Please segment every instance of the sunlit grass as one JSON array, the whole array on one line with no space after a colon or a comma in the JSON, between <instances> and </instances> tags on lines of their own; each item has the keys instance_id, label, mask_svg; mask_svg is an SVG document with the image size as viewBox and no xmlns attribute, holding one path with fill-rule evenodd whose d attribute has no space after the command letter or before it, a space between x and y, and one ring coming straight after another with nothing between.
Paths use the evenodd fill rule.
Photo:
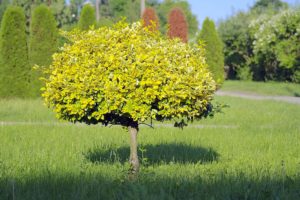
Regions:
<instances>
[{"instance_id":1,"label":"sunlit grass","mask_svg":"<svg viewBox=\"0 0 300 200\"><path fill-rule=\"evenodd\" d=\"M277 95L287 96L291 96L300 97L300 84L291 83L277 82L264 82L244 81L225 81L221 89L223 91L233 91L250 93L254 93L262 95L272 95L279 96Z\"/></svg>"},{"instance_id":2,"label":"sunlit grass","mask_svg":"<svg viewBox=\"0 0 300 200\"><path fill-rule=\"evenodd\" d=\"M31 122L29 123L11 124L3 123L0 127L0 199L68 199L277 199L300 199L300 126L299 121L300 105L269 101L258 101L227 97L217 97L217 101L228 104L229 108L225 109L223 114L217 114L214 118L196 122L191 126L182 130L170 127L159 127L152 129L142 125L138 138L140 158L142 165L141 173L136 181L131 181L127 176L128 166L127 161L129 154L129 138L126 130L116 126L110 128L99 126L75 125L58 122L51 111L42 105L41 100L2 100L0 106L0 122Z\"/></svg>"}]
</instances>

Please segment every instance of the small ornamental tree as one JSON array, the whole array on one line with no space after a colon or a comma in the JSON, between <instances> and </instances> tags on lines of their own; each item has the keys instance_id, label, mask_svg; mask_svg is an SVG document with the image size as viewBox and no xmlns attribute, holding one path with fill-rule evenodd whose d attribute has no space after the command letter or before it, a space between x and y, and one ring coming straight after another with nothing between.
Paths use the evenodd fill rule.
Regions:
<instances>
[{"instance_id":1,"label":"small ornamental tree","mask_svg":"<svg viewBox=\"0 0 300 200\"><path fill-rule=\"evenodd\" d=\"M96 23L95 9L94 8L91 4L87 4L83 6L80 16L78 24L79 28L79 29L84 30L88 30L90 26L95 25Z\"/></svg>"},{"instance_id":2,"label":"small ornamental tree","mask_svg":"<svg viewBox=\"0 0 300 200\"><path fill-rule=\"evenodd\" d=\"M9 6L5 12L2 19L0 35L0 97L24 97L28 96L28 79L30 68L28 64L28 57L26 29L26 23L24 11L19 7Z\"/></svg>"},{"instance_id":3,"label":"small ornamental tree","mask_svg":"<svg viewBox=\"0 0 300 200\"><path fill-rule=\"evenodd\" d=\"M151 31L157 31L159 27L159 20L157 15L156 14L155 10L152 8L146 8L142 16L143 24L144 27L149 27Z\"/></svg>"},{"instance_id":4,"label":"small ornamental tree","mask_svg":"<svg viewBox=\"0 0 300 200\"><path fill-rule=\"evenodd\" d=\"M168 27L169 25L168 33L167 33L170 38L179 38L184 42L186 43L188 40L188 25L185 17L184 14L180 8L175 8L170 11L168 19Z\"/></svg>"},{"instance_id":5,"label":"small ornamental tree","mask_svg":"<svg viewBox=\"0 0 300 200\"><path fill-rule=\"evenodd\" d=\"M200 33L198 39L199 42L203 41L205 45L206 53L206 57L208 66L212 73L214 79L217 83L220 86L224 81L224 59L223 48L223 44L216 30L214 22L208 18L207 17L204 21L201 32Z\"/></svg>"},{"instance_id":6,"label":"small ornamental tree","mask_svg":"<svg viewBox=\"0 0 300 200\"><path fill-rule=\"evenodd\" d=\"M128 128L130 135L130 162L134 173L139 171L139 162L137 154L137 135L139 128L139 123L152 119L162 121L166 119L179 119L196 120L211 114L211 102L215 88L215 83L207 68L203 54L203 48L192 47L177 40L164 39L156 32L149 31L137 23L131 26L119 23L112 28L103 27L99 29L86 32L77 31L65 34L73 44L65 44L60 53L54 54L52 66L46 71L47 75L43 96L47 104L54 109L58 117L73 122L81 122L89 124L118 124Z\"/></svg>"},{"instance_id":7,"label":"small ornamental tree","mask_svg":"<svg viewBox=\"0 0 300 200\"><path fill-rule=\"evenodd\" d=\"M52 61L52 56L58 49L58 31L56 27L56 22L54 17L50 9L45 5L40 5L34 9L32 14L30 30L29 49L29 58L31 66L38 65L45 66L49 66ZM38 78L42 75L36 70L32 70L31 77L31 88L33 96L39 96L40 94L41 82Z\"/></svg>"}]
</instances>

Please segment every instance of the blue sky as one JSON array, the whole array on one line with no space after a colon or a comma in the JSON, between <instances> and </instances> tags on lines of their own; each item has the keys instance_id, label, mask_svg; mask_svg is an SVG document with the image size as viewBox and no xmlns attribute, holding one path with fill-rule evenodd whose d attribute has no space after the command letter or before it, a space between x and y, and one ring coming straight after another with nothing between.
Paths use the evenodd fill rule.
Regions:
<instances>
[{"instance_id":1,"label":"blue sky","mask_svg":"<svg viewBox=\"0 0 300 200\"><path fill-rule=\"evenodd\" d=\"M196 14L199 22L199 25L201 25L203 20L206 18L204 17L209 17L214 20L217 21L221 19L226 19L224 18L228 17L234 13L241 10L245 11L246 10L254 4L256 0L188 0L191 6L192 10L193 13ZM286 2L292 5L296 4L296 3L300 4L300 0L283 0Z\"/></svg>"}]
</instances>

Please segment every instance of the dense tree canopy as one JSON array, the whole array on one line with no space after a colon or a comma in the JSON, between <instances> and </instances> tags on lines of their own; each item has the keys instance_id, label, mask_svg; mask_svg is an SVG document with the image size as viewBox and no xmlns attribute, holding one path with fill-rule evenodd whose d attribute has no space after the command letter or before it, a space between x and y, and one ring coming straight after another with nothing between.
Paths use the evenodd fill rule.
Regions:
<instances>
[{"instance_id":1,"label":"dense tree canopy","mask_svg":"<svg viewBox=\"0 0 300 200\"><path fill-rule=\"evenodd\" d=\"M150 27L151 31L158 30L159 26L159 21L157 20L159 20L154 9L149 7L147 8L146 8L142 16L143 21L143 25L146 27Z\"/></svg>"},{"instance_id":2,"label":"dense tree canopy","mask_svg":"<svg viewBox=\"0 0 300 200\"><path fill-rule=\"evenodd\" d=\"M30 28L29 51L29 58L31 66L38 65L44 66L46 67L50 65L52 61L52 54L58 50L58 31L56 27L56 22L54 17L51 11L48 7L44 5L40 5L33 10L31 24ZM34 70L31 74L31 83L30 83L32 91L32 96L40 96L40 89L42 85L39 79L41 75L38 71Z\"/></svg>"},{"instance_id":3,"label":"dense tree canopy","mask_svg":"<svg viewBox=\"0 0 300 200\"><path fill-rule=\"evenodd\" d=\"M298 74L299 40L298 34L299 26L299 9L287 8L287 4L277 0L262 0L257 2L249 12L240 12L220 23L218 30L225 45L224 54L225 52L225 62L229 69L229 78L238 79L250 79L264 81L268 80L289 81L298 82Z\"/></svg>"},{"instance_id":4,"label":"dense tree canopy","mask_svg":"<svg viewBox=\"0 0 300 200\"><path fill-rule=\"evenodd\" d=\"M96 20L95 11L94 7L90 4L85 4L87 5L84 5L81 12L80 17L78 24L78 26L81 30L85 30L89 29L90 26L95 25L96 25Z\"/></svg>"},{"instance_id":5,"label":"dense tree canopy","mask_svg":"<svg viewBox=\"0 0 300 200\"><path fill-rule=\"evenodd\" d=\"M21 7L9 6L6 10L2 19L1 25L0 36L0 97L28 97L28 84L29 74L30 68L28 62L27 42L26 29L26 22L24 12Z\"/></svg>"},{"instance_id":6,"label":"dense tree canopy","mask_svg":"<svg viewBox=\"0 0 300 200\"><path fill-rule=\"evenodd\" d=\"M206 55L208 66L212 73L215 81L216 81L218 85L222 84L224 80L224 63L223 46L222 42L216 30L214 22L208 18L206 18L203 23L203 25L200 33L198 38L198 42L199 40L204 42L206 51Z\"/></svg>"},{"instance_id":7,"label":"dense tree canopy","mask_svg":"<svg viewBox=\"0 0 300 200\"><path fill-rule=\"evenodd\" d=\"M50 75L46 82L46 88L43 95L49 106L54 107L60 118L67 119L71 121L82 121L88 123L99 122L112 123L117 119L112 116L117 116L131 119L135 121L144 121L151 118L161 119L186 117L190 119L201 118L208 106L215 88L215 84L207 69L202 49L191 47L176 40L165 40L153 33L145 31L139 24L135 24L130 27L122 24L122 28L102 28L83 33L79 32L74 32L66 35L74 43L64 46L61 53L55 54L53 63L50 67Z\"/></svg>"},{"instance_id":8,"label":"dense tree canopy","mask_svg":"<svg viewBox=\"0 0 300 200\"><path fill-rule=\"evenodd\" d=\"M190 38L194 37L198 29L198 22L196 17L191 11L190 4L186 1L169 0L165 0L160 3L161 4L156 5L156 8L161 26L160 25L160 30L163 34L167 33L168 27L168 16L171 10L175 8L180 8L183 12L185 16L188 26L188 34Z\"/></svg>"},{"instance_id":9,"label":"dense tree canopy","mask_svg":"<svg viewBox=\"0 0 300 200\"><path fill-rule=\"evenodd\" d=\"M181 41L186 43L188 40L188 25L185 17L184 14L180 8L175 8L171 10L168 17L168 24L169 28L167 34L169 38L177 38L181 39Z\"/></svg>"},{"instance_id":10,"label":"dense tree canopy","mask_svg":"<svg viewBox=\"0 0 300 200\"><path fill-rule=\"evenodd\" d=\"M253 10L255 10L259 12L263 12L265 10L270 8L276 10L282 9L283 8L287 8L288 6L288 4L280 0L259 0L257 1L256 1L254 5L250 8Z\"/></svg>"}]
</instances>

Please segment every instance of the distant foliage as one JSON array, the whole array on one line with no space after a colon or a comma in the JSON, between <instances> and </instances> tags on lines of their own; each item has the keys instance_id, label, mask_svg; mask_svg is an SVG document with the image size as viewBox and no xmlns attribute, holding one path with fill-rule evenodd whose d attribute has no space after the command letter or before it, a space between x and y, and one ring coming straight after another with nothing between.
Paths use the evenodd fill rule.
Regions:
<instances>
[{"instance_id":1,"label":"distant foliage","mask_svg":"<svg viewBox=\"0 0 300 200\"><path fill-rule=\"evenodd\" d=\"M287 3L280 0L259 0L255 2L254 6L251 7L251 10L254 10L258 12L263 12L267 9L279 10L283 8L287 8L288 6L288 4Z\"/></svg>"},{"instance_id":2,"label":"distant foliage","mask_svg":"<svg viewBox=\"0 0 300 200\"><path fill-rule=\"evenodd\" d=\"M254 39L253 46L257 61L259 65L265 73L265 79L278 80L286 80L296 82L300 82L300 44L299 46L300 38L300 10L286 10L276 15L269 17L262 17L252 22L251 25L252 30L254 33Z\"/></svg>"},{"instance_id":3,"label":"distant foliage","mask_svg":"<svg viewBox=\"0 0 300 200\"><path fill-rule=\"evenodd\" d=\"M219 86L224 82L224 59L223 48L223 44L216 30L214 22L208 18L206 18L203 24L202 29L199 35L198 40L203 41L205 45L206 53L207 63L213 75L214 80L216 81Z\"/></svg>"},{"instance_id":4,"label":"distant foliage","mask_svg":"<svg viewBox=\"0 0 300 200\"><path fill-rule=\"evenodd\" d=\"M218 29L219 34L223 42L224 46L225 65L229 67L227 77L230 79L238 79L238 73L241 68L250 67L253 62L253 40L250 33L249 25L252 20L253 16L249 13L238 12L235 16L231 17L225 21L221 22ZM260 74L260 72L257 73Z\"/></svg>"},{"instance_id":5,"label":"distant foliage","mask_svg":"<svg viewBox=\"0 0 300 200\"><path fill-rule=\"evenodd\" d=\"M159 26L159 20L154 9L152 8L146 8L144 12L142 17L143 21L143 25L146 27L150 27L150 30L154 31L158 30Z\"/></svg>"},{"instance_id":6,"label":"distant foliage","mask_svg":"<svg viewBox=\"0 0 300 200\"><path fill-rule=\"evenodd\" d=\"M299 82L299 55L299 40L300 12L299 8L291 8L287 9L287 4L279 0L261 0L256 2L254 6L247 12L240 12L224 21L220 23L218 30L225 46L224 50L225 58L225 64L229 69L228 77L231 79L248 79L251 75L253 80L262 81L274 80L277 81L284 81Z\"/></svg>"},{"instance_id":7,"label":"distant foliage","mask_svg":"<svg viewBox=\"0 0 300 200\"><path fill-rule=\"evenodd\" d=\"M184 15L181 9L179 8L173 8L169 14L168 22L169 28L168 33L167 33L170 38L179 38L184 42L186 43L188 40L188 25Z\"/></svg>"},{"instance_id":8,"label":"distant foliage","mask_svg":"<svg viewBox=\"0 0 300 200\"><path fill-rule=\"evenodd\" d=\"M120 124L126 126L132 121L143 122L151 118L156 120L173 119L199 119L209 114L211 110L210 104L215 90L215 83L207 68L203 53L203 48L193 47L183 43L178 40L165 39L155 32L145 30L140 23L136 23L131 26L123 23L118 23L112 28L103 27L99 29L86 32L75 31L64 34L73 42L64 46L61 52L55 54L53 63L46 72L46 86L43 96L47 104L54 109L59 118L75 122L114 124Z\"/></svg>"},{"instance_id":9,"label":"distant foliage","mask_svg":"<svg viewBox=\"0 0 300 200\"><path fill-rule=\"evenodd\" d=\"M95 11L94 7L90 4L87 4L83 6L80 16L79 20L78 25L81 30L88 30L90 26L95 25L96 25L96 20Z\"/></svg>"},{"instance_id":10,"label":"distant foliage","mask_svg":"<svg viewBox=\"0 0 300 200\"><path fill-rule=\"evenodd\" d=\"M30 28L29 51L29 60L31 66L38 65L47 67L51 64L52 60L52 56L58 49L58 31L56 27L56 21L51 11L48 7L44 5L40 5L33 10L31 24ZM41 82L38 78L42 75L37 71L32 69L31 78L31 87L33 96L40 96L40 88L42 87Z\"/></svg>"},{"instance_id":11,"label":"distant foliage","mask_svg":"<svg viewBox=\"0 0 300 200\"><path fill-rule=\"evenodd\" d=\"M24 11L19 7L9 6L5 12L1 23L0 40L0 97L28 97L28 80L30 68L28 62L28 55L26 29L26 23Z\"/></svg>"}]
</instances>

